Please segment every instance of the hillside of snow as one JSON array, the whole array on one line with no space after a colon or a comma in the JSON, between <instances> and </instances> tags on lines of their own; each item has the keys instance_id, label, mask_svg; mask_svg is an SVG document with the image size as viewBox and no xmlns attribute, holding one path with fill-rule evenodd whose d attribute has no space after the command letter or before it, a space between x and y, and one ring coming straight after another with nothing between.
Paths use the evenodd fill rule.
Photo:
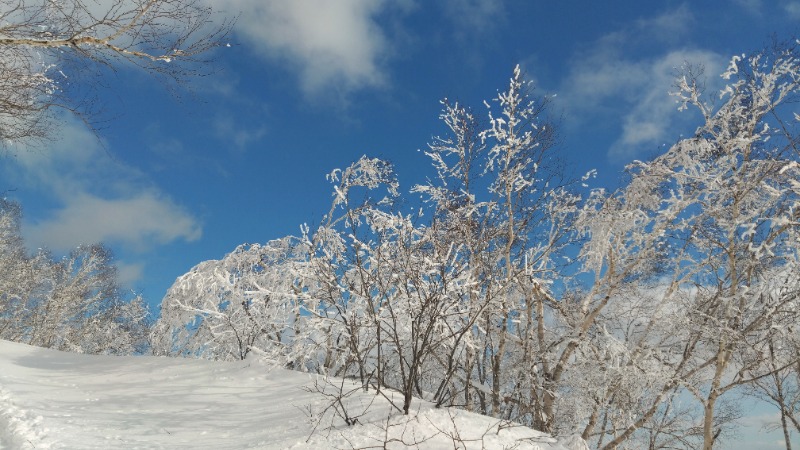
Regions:
<instances>
[{"instance_id":1,"label":"hillside of snow","mask_svg":"<svg viewBox=\"0 0 800 450\"><path fill-rule=\"evenodd\" d=\"M233 449L334 449L373 448L410 448L569 450L586 449L585 444L576 438L559 441L525 427L457 410L436 409L420 401L411 416L400 416L383 396L363 392L348 382L279 369L271 369L257 362L245 361L230 363L151 357L125 357L80 355L0 341L0 449L180 449L184 448ZM339 391L355 391L340 405L319 392ZM349 416L358 416L353 426L347 426L335 410L344 407Z\"/></svg>"}]
</instances>

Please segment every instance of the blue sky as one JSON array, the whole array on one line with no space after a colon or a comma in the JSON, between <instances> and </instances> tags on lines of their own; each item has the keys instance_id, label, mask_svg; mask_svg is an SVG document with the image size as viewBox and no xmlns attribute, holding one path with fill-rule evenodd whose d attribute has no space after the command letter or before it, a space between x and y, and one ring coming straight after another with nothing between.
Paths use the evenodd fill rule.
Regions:
<instances>
[{"instance_id":1,"label":"blue sky","mask_svg":"<svg viewBox=\"0 0 800 450\"><path fill-rule=\"evenodd\" d=\"M231 0L213 3L217 9L239 17L227 46L215 52L211 75L193 79L176 97L156 80L139 71L123 69L103 79L97 92L101 106L99 138L75 119L66 118L54 141L32 150L12 146L1 155L2 191L25 206L24 232L32 249L43 245L59 253L81 243L103 241L115 251L124 281L156 304L174 279L202 260L220 257L242 242L261 242L297 232L301 223L317 223L331 201L325 174L366 154L392 160L406 189L430 174L426 158L418 150L443 129L437 118L442 97L452 98L483 112L483 103L505 87L515 64L520 64L541 94L556 95L552 111L562 117L560 154L578 173L597 168L597 185L614 187L626 162L652 155L698 125L697 115L678 112L669 92L675 69L685 61L705 65L711 88L719 84L718 74L733 54L756 50L769 43L772 33L783 39L794 34L800 24L800 1L706 1L697 3L616 1L604 2L508 2L477 0L412 1L341 0L336 2L300 1Z\"/></svg>"},{"instance_id":2,"label":"blue sky","mask_svg":"<svg viewBox=\"0 0 800 450\"><path fill-rule=\"evenodd\" d=\"M223 12L239 16L227 46L215 51L211 75L192 80L177 97L142 72L123 68L105 79L97 91L102 109L99 139L76 120L66 118L55 141L30 151L13 146L0 156L0 191L25 207L24 233L32 250L43 245L60 254L80 243L102 241L114 250L124 283L157 305L173 280L203 260L220 258L240 243L266 241L299 232L300 224L319 222L332 200L325 174L366 154L392 160L405 191L431 173L422 150L433 135L444 132L437 117L442 97L454 99L483 111L483 103L505 87L515 65L520 64L541 94L556 95L552 110L562 117L560 154L578 173L597 168L596 186L615 187L625 164L637 158L648 158L700 124L695 113L679 113L668 93L675 69L685 61L705 65L710 89L719 85L719 74L732 55L757 50L770 43L772 33L783 39L797 34L800 23L800 1L781 0L671 1L646 2L629 0L550 2L471 0L340 0L332 3L320 0L204 0Z\"/></svg>"}]
</instances>

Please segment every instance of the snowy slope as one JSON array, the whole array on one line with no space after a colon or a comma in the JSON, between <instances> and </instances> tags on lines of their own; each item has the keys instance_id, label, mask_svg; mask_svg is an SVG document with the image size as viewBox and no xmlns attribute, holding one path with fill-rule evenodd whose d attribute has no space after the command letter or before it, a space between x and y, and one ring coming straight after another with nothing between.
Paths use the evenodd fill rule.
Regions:
<instances>
[{"instance_id":1,"label":"snowy slope","mask_svg":"<svg viewBox=\"0 0 800 450\"><path fill-rule=\"evenodd\" d=\"M385 440L393 441L388 448L405 448L416 442L419 449L455 448L453 436L464 442L467 448L506 448L550 450L584 449L582 442L556 444L555 440L524 427L503 424L489 418L454 410L435 409L423 404L411 418L390 414L391 408L382 397L358 392L347 400L348 411L359 414L371 402L368 412L355 426L347 427L338 419L330 426L332 415L319 415L328 403L323 395L303 389L322 381L319 377L278 369L269 370L258 363L246 361L230 363L148 357L114 357L77 355L0 341L0 448L73 449L119 449L198 448L221 449L257 448L262 449L309 449L382 447ZM308 439L315 422L309 417L309 410L325 420Z\"/></svg>"}]
</instances>

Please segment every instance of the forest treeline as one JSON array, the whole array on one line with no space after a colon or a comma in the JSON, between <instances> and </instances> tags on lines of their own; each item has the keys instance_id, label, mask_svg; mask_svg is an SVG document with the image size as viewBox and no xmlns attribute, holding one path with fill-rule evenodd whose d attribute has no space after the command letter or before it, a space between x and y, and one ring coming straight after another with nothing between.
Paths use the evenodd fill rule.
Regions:
<instances>
[{"instance_id":1,"label":"forest treeline","mask_svg":"<svg viewBox=\"0 0 800 450\"><path fill-rule=\"evenodd\" d=\"M151 317L141 296L129 295L119 286L116 269L110 250L101 244L79 246L60 259L41 248L31 255L26 247L20 229L22 214L20 204L0 198L0 339L79 353L128 355L148 352Z\"/></svg>"}]
</instances>

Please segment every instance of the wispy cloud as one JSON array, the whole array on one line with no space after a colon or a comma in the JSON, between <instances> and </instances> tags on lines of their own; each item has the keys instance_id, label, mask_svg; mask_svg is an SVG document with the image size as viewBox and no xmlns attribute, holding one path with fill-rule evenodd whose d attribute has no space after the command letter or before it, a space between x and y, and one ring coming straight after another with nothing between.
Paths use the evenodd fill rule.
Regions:
<instances>
[{"instance_id":1,"label":"wispy cloud","mask_svg":"<svg viewBox=\"0 0 800 450\"><path fill-rule=\"evenodd\" d=\"M653 18L638 20L632 28L608 34L574 57L568 76L562 84L560 97L573 117L581 123L601 117L618 122L620 135L608 151L610 158L625 160L653 150L660 144L675 141L674 130L693 116L679 113L674 98L669 95L677 72L686 63L703 66L711 77L725 67L723 56L708 50L681 47L680 43L672 41L694 20L686 7L681 8ZM662 54L646 58L637 58L636 46L641 42L663 42L665 49Z\"/></svg>"},{"instance_id":2,"label":"wispy cloud","mask_svg":"<svg viewBox=\"0 0 800 450\"><path fill-rule=\"evenodd\" d=\"M681 123L693 118L691 114L679 114L675 100L669 93L677 71L686 63L703 66L710 75L718 74L723 67L723 58L716 53L700 50L676 50L645 64L641 71L643 77L634 85L638 88L628 97L629 109L623 117L621 136L609 151L610 157L629 158L640 152L652 150L653 146L663 143L672 143L677 137L673 132Z\"/></svg>"},{"instance_id":3,"label":"wispy cloud","mask_svg":"<svg viewBox=\"0 0 800 450\"><path fill-rule=\"evenodd\" d=\"M800 18L800 1L791 1L783 5L785 12L795 19Z\"/></svg>"},{"instance_id":4,"label":"wispy cloud","mask_svg":"<svg viewBox=\"0 0 800 450\"><path fill-rule=\"evenodd\" d=\"M504 2L499 0L446 0L441 3L444 10L445 15L452 24L456 33L459 37L470 36L479 36L495 27L502 18L505 12Z\"/></svg>"},{"instance_id":5,"label":"wispy cloud","mask_svg":"<svg viewBox=\"0 0 800 450\"><path fill-rule=\"evenodd\" d=\"M231 116L220 112L213 124L215 134L219 139L232 145L233 150L241 153L246 150L249 145L259 141L266 135L267 129L265 125L249 128L236 123Z\"/></svg>"},{"instance_id":6,"label":"wispy cloud","mask_svg":"<svg viewBox=\"0 0 800 450\"><path fill-rule=\"evenodd\" d=\"M762 7L763 9L763 4L762 0L734 0L734 2L747 11L752 14L757 15L761 15Z\"/></svg>"},{"instance_id":7,"label":"wispy cloud","mask_svg":"<svg viewBox=\"0 0 800 450\"><path fill-rule=\"evenodd\" d=\"M677 8L654 17L648 18L642 18L636 21L635 25L629 32L629 38L639 39L643 38L648 39L657 39L663 41L670 42L674 41L687 34L691 27L695 25L695 18L688 6L685 3Z\"/></svg>"},{"instance_id":8,"label":"wispy cloud","mask_svg":"<svg viewBox=\"0 0 800 450\"><path fill-rule=\"evenodd\" d=\"M248 42L257 52L270 59L284 63L299 74L301 87L307 95L316 95L327 89L351 91L356 89L380 87L387 83L385 64L391 51L387 37L377 20L378 16L397 5L385 0L340 0L336 1L318 0L229 0L226 9L240 11L236 32Z\"/></svg>"}]
</instances>

